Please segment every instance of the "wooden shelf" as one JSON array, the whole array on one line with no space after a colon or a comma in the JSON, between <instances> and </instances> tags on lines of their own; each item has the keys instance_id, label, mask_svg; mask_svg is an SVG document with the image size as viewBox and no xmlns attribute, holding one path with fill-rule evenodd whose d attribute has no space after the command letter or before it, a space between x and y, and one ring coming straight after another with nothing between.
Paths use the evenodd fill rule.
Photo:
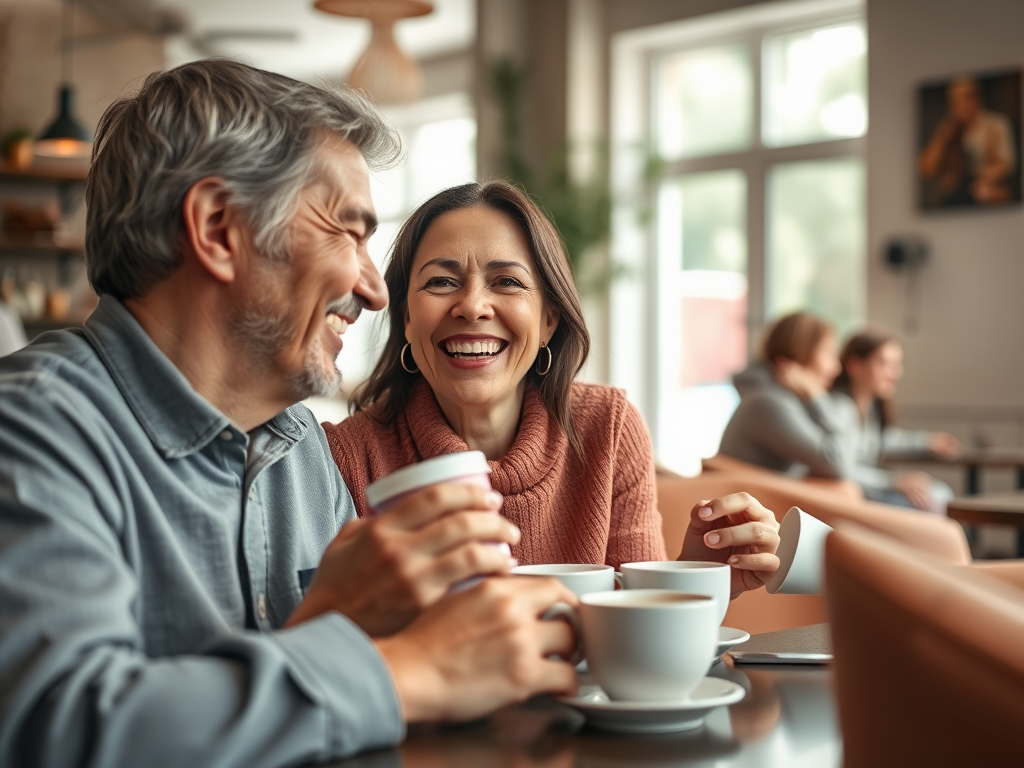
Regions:
<instances>
[{"instance_id":1,"label":"wooden shelf","mask_svg":"<svg viewBox=\"0 0 1024 768\"><path fill-rule=\"evenodd\" d=\"M0 161L0 181L12 180L25 181L74 182L81 182L85 180L88 172L88 164L71 162L52 165L39 164L31 166L27 169L16 169L12 167L5 161Z\"/></svg>"},{"instance_id":2,"label":"wooden shelf","mask_svg":"<svg viewBox=\"0 0 1024 768\"><path fill-rule=\"evenodd\" d=\"M84 253L85 247L84 241L56 241L50 233L39 233L33 236L19 236L0 233L0 254L27 253Z\"/></svg>"}]
</instances>

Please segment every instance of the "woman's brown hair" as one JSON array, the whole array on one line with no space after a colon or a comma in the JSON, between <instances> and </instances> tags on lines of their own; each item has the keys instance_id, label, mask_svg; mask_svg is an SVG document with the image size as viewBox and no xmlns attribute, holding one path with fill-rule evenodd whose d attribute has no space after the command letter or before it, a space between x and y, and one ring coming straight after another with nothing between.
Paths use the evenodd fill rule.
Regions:
<instances>
[{"instance_id":1,"label":"woman's brown hair","mask_svg":"<svg viewBox=\"0 0 1024 768\"><path fill-rule=\"evenodd\" d=\"M509 182L492 181L484 184L471 183L444 190L423 203L402 226L384 275L390 298L387 312L389 335L381 355L368 379L353 392L351 405L353 411L364 410L373 403L378 410L375 416L381 423L392 423L405 408L418 375L407 373L401 365L401 353L405 343L405 321L413 262L420 243L432 223L443 214L476 206L483 206L505 214L520 227L529 245L546 301L560 311L559 322L548 345L552 358L550 369L545 376L538 376L535 365L527 375L539 388L542 401L566 433L575 452L582 456L582 449L573 429L570 406L571 386L589 354L590 342L579 297L560 234L526 193Z\"/></svg>"},{"instance_id":2,"label":"woman's brown hair","mask_svg":"<svg viewBox=\"0 0 1024 768\"><path fill-rule=\"evenodd\" d=\"M849 392L851 388L851 381L848 369L848 363L851 358L856 358L865 362L886 344L899 342L894 336L876 329L870 329L853 335L846 342L840 354L840 360L842 367L842 371L834 382L833 389L840 389ZM882 429L895 423L895 406L891 399L875 398L875 404L879 410Z\"/></svg>"},{"instance_id":3,"label":"woman's brown hair","mask_svg":"<svg viewBox=\"0 0 1024 768\"><path fill-rule=\"evenodd\" d=\"M764 359L773 363L783 356L801 365L807 365L811 360L816 349L823 339L835 333L834 328L826 321L808 312L797 312L783 316L774 323L765 339L763 350Z\"/></svg>"}]
</instances>

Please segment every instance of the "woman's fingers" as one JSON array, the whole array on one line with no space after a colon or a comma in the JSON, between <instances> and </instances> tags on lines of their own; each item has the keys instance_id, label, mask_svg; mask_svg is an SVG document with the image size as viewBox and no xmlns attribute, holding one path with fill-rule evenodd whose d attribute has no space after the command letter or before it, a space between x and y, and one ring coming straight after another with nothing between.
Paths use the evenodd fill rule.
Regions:
<instances>
[{"instance_id":1,"label":"woman's fingers","mask_svg":"<svg viewBox=\"0 0 1024 768\"><path fill-rule=\"evenodd\" d=\"M778 524L772 521L759 520L717 529L704 534L704 541L707 546L714 549L722 549L740 547L754 547L759 551L774 553L779 545Z\"/></svg>"},{"instance_id":2,"label":"woman's fingers","mask_svg":"<svg viewBox=\"0 0 1024 768\"><path fill-rule=\"evenodd\" d=\"M695 507L692 516L696 515L696 519L705 523L709 523L731 515L742 515L751 520L760 521L777 526L774 513L763 506L758 500L748 493L740 492L709 501L703 502ZM710 528L716 526L706 526Z\"/></svg>"},{"instance_id":3,"label":"woman's fingers","mask_svg":"<svg viewBox=\"0 0 1024 768\"><path fill-rule=\"evenodd\" d=\"M751 554L735 555L731 556L728 560L728 564L734 568L740 570L759 572L770 574L778 570L781 564L779 558L774 554L764 552Z\"/></svg>"}]
</instances>

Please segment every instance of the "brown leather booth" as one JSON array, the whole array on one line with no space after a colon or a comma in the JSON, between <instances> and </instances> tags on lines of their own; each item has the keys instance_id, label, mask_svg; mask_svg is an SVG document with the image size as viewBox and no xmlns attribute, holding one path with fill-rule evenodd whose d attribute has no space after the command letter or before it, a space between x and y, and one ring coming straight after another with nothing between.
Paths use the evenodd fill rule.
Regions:
<instances>
[{"instance_id":1,"label":"brown leather booth","mask_svg":"<svg viewBox=\"0 0 1024 768\"><path fill-rule=\"evenodd\" d=\"M877 768L913 766L998 766L1024 764L1020 733L1024 718L1024 563L961 567L858 526L845 524L830 535L826 545L826 579L835 663L835 680L843 738L845 768Z\"/></svg>"},{"instance_id":2,"label":"brown leather booth","mask_svg":"<svg viewBox=\"0 0 1024 768\"><path fill-rule=\"evenodd\" d=\"M749 492L781 520L791 506L797 506L834 527L844 521L853 521L913 548L929 553L947 562L965 565L971 561L966 539L959 524L949 519L856 499L846 490L790 478L737 462L741 467L704 472L698 477L689 478L664 472L659 473L657 481L658 504L661 512L667 552L672 559L679 555L692 507L698 502L741 491ZM755 633L819 623L828 620L823 596L771 595L762 589L743 595L732 601L724 625Z\"/></svg>"}]
</instances>

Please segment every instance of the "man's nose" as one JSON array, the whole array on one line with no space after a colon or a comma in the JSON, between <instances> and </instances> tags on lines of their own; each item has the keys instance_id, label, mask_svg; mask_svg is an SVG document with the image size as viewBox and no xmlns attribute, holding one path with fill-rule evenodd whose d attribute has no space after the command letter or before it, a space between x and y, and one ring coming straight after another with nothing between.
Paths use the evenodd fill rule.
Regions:
<instances>
[{"instance_id":1,"label":"man's nose","mask_svg":"<svg viewBox=\"0 0 1024 768\"><path fill-rule=\"evenodd\" d=\"M365 247L360 247L359 252L359 279L353 290L354 295L358 298L366 309L373 310L383 309L388 304L388 293L386 285L381 275Z\"/></svg>"}]
</instances>

